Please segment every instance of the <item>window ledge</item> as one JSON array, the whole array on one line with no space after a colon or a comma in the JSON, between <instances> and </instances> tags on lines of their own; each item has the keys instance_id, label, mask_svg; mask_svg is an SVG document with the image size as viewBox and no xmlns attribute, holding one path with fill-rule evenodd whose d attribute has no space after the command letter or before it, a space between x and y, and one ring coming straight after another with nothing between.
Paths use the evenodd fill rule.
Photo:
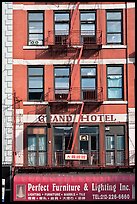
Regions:
<instances>
[{"instance_id":1,"label":"window ledge","mask_svg":"<svg viewBox=\"0 0 137 204\"><path fill-rule=\"evenodd\" d=\"M118 104L128 104L128 102L126 101L104 101L103 104L115 104L113 105Z\"/></svg>"},{"instance_id":2,"label":"window ledge","mask_svg":"<svg viewBox=\"0 0 137 204\"><path fill-rule=\"evenodd\" d=\"M47 101L41 102L33 102L35 101L29 102L25 101L24 100L23 105L48 105L48 102Z\"/></svg>"},{"instance_id":3,"label":"window ledge","mask_svg":"<svg viewBox=\"0 0 137 204\"><path fill-rule=\"evenodd\" d=\"M33 50L36 49L34 50L39 49L47 49L49 47L47 46L23 46L23 49L29 50Z\"/></svg>"},{"instance_id":4,"label":"window ledge","mask_svg":"<svg viewBox=\"0 0 137 204\"><path fill-rule=\"evenodd\" d=\"M107 48L108 49L115 48L116 49L127 48L127 45L102 45L102 48Z\"/></svg>"}]
</instances>

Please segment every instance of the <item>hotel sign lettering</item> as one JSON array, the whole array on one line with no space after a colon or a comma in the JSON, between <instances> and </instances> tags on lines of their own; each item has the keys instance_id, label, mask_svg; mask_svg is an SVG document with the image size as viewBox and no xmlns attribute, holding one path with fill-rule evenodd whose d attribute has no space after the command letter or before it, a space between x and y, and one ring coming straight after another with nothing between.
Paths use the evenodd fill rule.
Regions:
<instances>
[{"instance_id":1,"label":"hotel sign lettering","mask_svg":"<svg viewBox=\"0 0 137 204\"><path fill-rule=\"evenodd\" d=\"M125 114L82 114L81 117L80 122L126 122L126 119ZM51 121L51 123L61 123L59 122L63 123L74 122L78 122L79 117L78 113L77 115L72 114L68 115L66 115L52 114L50 119ZM44 115L39 115L37 119L37 122L46 123L47 121L47 116L43 114Z\"/></svg>"}]
</instances>

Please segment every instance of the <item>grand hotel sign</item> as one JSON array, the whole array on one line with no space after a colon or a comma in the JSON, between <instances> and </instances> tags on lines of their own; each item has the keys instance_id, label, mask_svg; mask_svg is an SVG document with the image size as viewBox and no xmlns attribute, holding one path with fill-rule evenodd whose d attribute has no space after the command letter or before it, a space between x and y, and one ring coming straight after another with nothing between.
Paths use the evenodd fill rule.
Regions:
<instances>
[{"instance_id":1,"label":"grand hotel sign","mask_svg":"<svg viewBox=\"0 0 137 204\"><path fill-rule=\"evenodd\" d=\"M80 122L87 122L85 123L92 122L126 122L126 114L82 114L81 117ZM72 114L68 115L64 114L61 115L57 114L52 114L50 118L51 123L65 123L78 122L79 117L78 113L77 115ZM42 115L38 115L37 120L37 122L44 123L48 122L47 121L47 116L43 114Z\"/></svg>"}]
</instances>

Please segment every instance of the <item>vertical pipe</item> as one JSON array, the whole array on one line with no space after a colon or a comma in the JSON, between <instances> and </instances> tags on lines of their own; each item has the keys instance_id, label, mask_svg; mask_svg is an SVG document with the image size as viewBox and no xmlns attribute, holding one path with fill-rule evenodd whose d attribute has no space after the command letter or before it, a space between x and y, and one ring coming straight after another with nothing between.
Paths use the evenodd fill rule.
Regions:
<instances>
[{"instance_id":1,"label":"vertical pipe","mask_svg":"<svg viewBox=\"0 0 137 204\"><path fill-rule=\"evenodd\" d=\"M13 97L13 130L12 145L13 156L12 169L12 177L14 175L15 163L15 157L16 143L16 138L15 140L16 136L16 93L14 90Z\"/></svg>"}]
</instances>

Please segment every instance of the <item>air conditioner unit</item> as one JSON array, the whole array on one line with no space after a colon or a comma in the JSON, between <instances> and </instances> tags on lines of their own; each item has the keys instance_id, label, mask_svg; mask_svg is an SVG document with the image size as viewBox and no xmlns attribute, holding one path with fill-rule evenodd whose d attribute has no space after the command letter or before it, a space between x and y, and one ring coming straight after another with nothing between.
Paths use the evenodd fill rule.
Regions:
<instances>
[{"instance_id":1,"label":"air conditioner unit","mask_svg":"<svg viewBox=\"0 0 137 204\"><path fill-rule=\"evenodd\" d=\"M105 130L108 131L110 130L110 127L105 127Z\"/></svg>"},{"instance_id":2,"label":"air conditioner unit","mask_svg":"<svg viewBox=\"0 0 137 204\"><path fill-rule=\"evenodd\" d=\"M80 135L80 141L88 141L88 135Z\"/></svg>"}]
</instances>

